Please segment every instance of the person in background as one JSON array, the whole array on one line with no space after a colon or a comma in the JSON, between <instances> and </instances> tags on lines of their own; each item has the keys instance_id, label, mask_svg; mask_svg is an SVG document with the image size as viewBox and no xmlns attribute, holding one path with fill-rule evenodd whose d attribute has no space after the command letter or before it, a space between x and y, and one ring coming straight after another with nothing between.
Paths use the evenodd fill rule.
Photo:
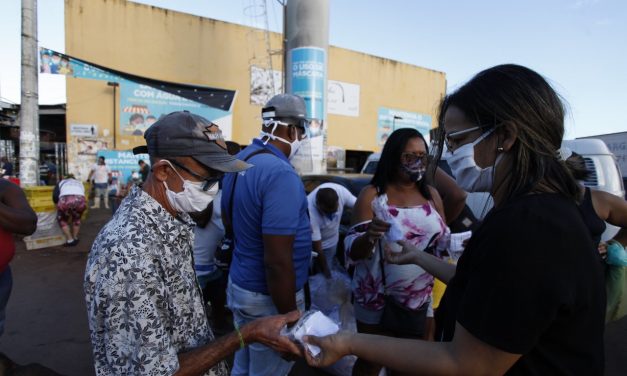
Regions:
<instances>
[{"instance_id":1,"label":"person in background","mask_svg":"<svg viewBox=\"0 0 627 376\"><path fill-rule=\"evenodd\" d=\"M53 162L53 158L51 157L46 157L44 162L47 167L48 174L47 175L47 185L56 185L58 177L57 176L57 167L55 163Z\"/></svg>"},{"instance_id":2,"label":"person in background","mask_svg":"<svg viewBox=\"0 0 627 376\"><path fill-rule=\"evenodd\" d=\"M316 261L320 269L328 279L331 277L331 268L333 267L336 254L337 245L339 238L339 229L344 207L353 208L357 199L347 188L335 183L323 183L308 194L308 207L312 231L313 252L317 253Z\"/></svg>"},{"instance_id":3,"label":"person in background","mask_svg":"<svg viewBox=\"0 0 627 376\"><path fill-rule=\"evenodd\" d=\"M99 233L90 251L85 273L84 286L96 375L203 375L226 376L228 372L224 359L238 349L259 341L283 352L299 353L297 346L279 334L283 327L299 318L299 312L265 318L236 327L236 331L215 340L207 320L201 294L193 268L193 224L189 213L201 211L213 201L222 173L245 171L249 165L228 154L218 126L199 116L185 111L165 115L145 132L147 146L136 148L135 153L149 153L152 170L142 187L135 186L110 220Z\"/></svg>"},{"instance_id":4,"label":"person in background","mask_svg":"<svg viewBox=\"0 0 627 376\"><path fill-rule=\"evenodd\" d=\"M228 278L228 272L219 267L216 262L216 251L220 246L225 233L224 227L222 222L221 205L222 190L220 188L214 200L203 212L191 215L197 225L194 230L194 267L199 284L202 290L205 304L209 301L211 308L210 318L214 321L212 327L216 333L223 333L233 327L227 320L227 313L225 308L226 300L226 290ZM230 141L226 141L228 155L236 155L241 149L237 143Z\"/></svg>"},{"instance_id":5,"label":"person in background","mask_svg":"<svg viewBox=\"0 0 627 376\"><path fill-rule=\"evenodd\" d=\"M121 201L124 196L124 192L122 188L122 184L120 183L118 175L113 175L110 180L110 183L108 187L108 198L113 215L118 208Z\"/></svg>"},{"instance_id":6,"label":"person in background","mask_svg":"<svg viewBox=\"0 0 627 376\"><path fill-rule=\"evenodd\" d=\"M290 94L280 94L271 98L262 110L262 135L238 154L238 158L250 161L255 166L243 174L227 174L224 179L221 204L226 226L232 224L235 248L229 274L227 300L237 326L255 319L298 309L305 310L304 286L307 280L311 254L311 229L308 217L307 197L301 180L290 163L304 141L307 133L306 107L303 98ZM237 375L271 376L288 374L293 364L282 358L280 354L265 346L256 344L236 352L232 374Z\"/></svg>"},{"instance_id":7,"label":"person in background","mask_svg":"<svg viewBox=\"0 0 627 376\"><path fill-rule=\"evenodd\" d=\"M100 156L96 165L95 164L90 172L87 180L93 182L95 190L94 204L90 208L100 208L101 196L106 208L109 209L108 200L108 196L107 192L109 181L111 177L111 171L105 162L105 156Z\"/></svg>"},{"instance_id":8,"label":"person in background","mask_svg":"<svg viewBox=\"0 0 627 376\"><path fill-rule=\"evenodd\" d=\"M15 241L12 234L29 235L35 232L37 224L37 216L28 203L25 195L21 188L15 184L5 179L0 179L0 337L4 331L6 308L12 288L12 274L9 264L15 253Z\"/></svg>"},{"instance_id":9,"label":"person in background","mask_svg":"<svg viewBox=\"0 0 627 376\"><path fill-rule=\"evenodd\" d=\"M43 185L48 185L49 183L50 172L48 164L46 163L44 159L43 158L40 162L39 167L39 172L40 184Z\"/></svg>"},{"instance_id":10,"label":"person in background","mask_svg":"<svg viewBox=\"0 0 627 376\"><path fill-rule=\"evenodd\" d=\"M13 176L13 165L8 159L5 155L0 158L0 177L9 177Z\"/></svg>"},{"instance_id":11,"label":"person in background","mask_svg":"<svg viewBox=\"0 0 627 376\"><path fill-rule=\"evenodd\" d=\"M138 162L139 168L139 173L141 176L141 181L144 182L147 180L148 175L150 171L150 169L149 165L145 163L145 161L140 159Z\"/></svg>"},{"instance_id":12,"label":"person in background","mask_svg":"<svg viewBox=\"0 0 627 376\"><path fill-rule=\"evenodd\" d=\"M312 337L305 340L322 348L321 355L315 359L307 354L309 364L324 366L349 353L399 371L414 374L481 374L552 375L556 374L603 375L605 301L603 268L589 231L579 211L580 188L558 153L564 134L564 107L559 96L544 78L534 71L518 65L508 64L493 67L479 73L468 82L442 100L439 113L440 139L448 144L447 160L459 185L469 192L490 192L494 198L494 206L470 239L457 266L440 263L442 273L451 276L441 304L449 307L441 319L443 329L437 338L448 344L343 333L323 338ZM401 254L411 254L414 250L404 249Z\"/></svg>"},{"instance_id":13,"label":"person in background","mask_svg":"<svg viewBox=\"0 0 627 376\"><path fill-rule=\"evenodd\" d=\"M606 228L605 222L618 227L622 230L627 230L627 201L621 197L603 191L590 189L583 184L589 178L590 172L587 168L583 157L567 148L562 148L562 158L564 158L568 167L576 180L578 181L581 193L580 210L591 233L596 249L601 245L601 236Z\"/></svg>"},{"instance_id":14,"label":"person in background","mask_svg":"<svg viewBox=\"0 0 627 376\"><path fill-rule=\"evenodd\" d=\"M580 185L581 195L579 206L580 211L593 239L594 245L604 261L607 299L606 322L616 320L627 315L626 303L620 301L626 297L627 279L627 254L624 247L625 242L624 235L627 231L627 202L623 198L603 191L591 189L583 184L588 180L590 174L583 157L567 148L562 148L560 151L562 156L571 172ZM606 222L620 228L613 240L601 241L601 237L606 229Z\"/></svg>"},{"instance_id":15,"label":"person in background","mask_svg":"<svg viewBox=\"0 0 627 376\"><path fill-rule=\"evenodd\" d=\"M57 220L66 238L65 246L74 246L78 244L81 221L81 217L87 206L84 187L83 183L75 179L73 174L68 174L55 187L53 191L53 201L57 207Z\"/></svg>"},{"instance_id":16,"label":"person in background","mask_svg":"<svg viewBox=\"0 0 627 376\"><path fill-rule=\"evenodd\" d=\"M344 241L349 263L355 266L353 282L357 328L360 333L381 334L404 338L428 338L432 335L433 313L431 306L431 295L434 278L416 265L390 265L384 259L385 249L398 246L389 240L381 239L381 235L394 225L398 230L400 236L422 251L432 251L439 242L447 239L449 231L446 225L442 201L438 192L427 180L426 172L429 166L427 145L422 135L414 129L404 128L392 132L382 151L381 158L371 182L359 195L353 213L352 226ZM382 366L359 357L353 369L353 375L378 375ZM373 207L376 201L388 214L387 222L376 216ZM392 314L398 309L408 313L410 320L391 320Z\"/></svg>"}]
</instances>

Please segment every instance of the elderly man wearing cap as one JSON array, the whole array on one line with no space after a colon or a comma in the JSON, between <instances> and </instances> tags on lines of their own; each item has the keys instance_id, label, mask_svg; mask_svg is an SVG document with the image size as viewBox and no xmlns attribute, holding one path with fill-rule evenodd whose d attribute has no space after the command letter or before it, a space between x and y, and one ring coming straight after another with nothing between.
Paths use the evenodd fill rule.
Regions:
<instances>
[{"instance_id":1,"label":"elderly man wearing cap","mask_svg":"<svg viewBox=\"0 0 627 376\"><path fill-rule=\"evenodd\" d=\"M290 163L306 136L306 110L304 100L296 95L282 94L272 98L262 110L263 123L261 136L239 154L239 158L250 161L255 167L240 174L226 174L223 185L222 214L226 225L232 223L235 246L227 291L228 304L233 313L235 323L241 325L254 319L280 313L287 313L297 308L304 309L304 285L307 280L312 245L307 200L303 184ZM236 353L232 375L286 375L293 364L281 358L278 353L260 344L254 344Z\"/></svg>"},{"instance_id":2,"label":"elderly man wearing cap","mask_svg":"<svg viewBox=\"0 0 627 376\"><path fill-rule=\"evenodd\" d=\"M156 375L227 375L227 369L222 359L248 343L258 341L275 346L280 351L298 352L297 348L287 339L278 335L285 324L298 318L298 312L255 321L236 332L215 340L207 321L200 290L195 277L192 258L193 226L189 213L204 210L218 191L218 182L223 173L244 171L251 166L228 154L218 126L201 117L185 112L176 112L165 116L150 127L144 135L148 145L135 152L149 152L152 170L142 188L134 187L110 221L103 228L94 242L87 264L84 283L95 366L97 375L145 374Z\"/></svg>"}]
</instances>

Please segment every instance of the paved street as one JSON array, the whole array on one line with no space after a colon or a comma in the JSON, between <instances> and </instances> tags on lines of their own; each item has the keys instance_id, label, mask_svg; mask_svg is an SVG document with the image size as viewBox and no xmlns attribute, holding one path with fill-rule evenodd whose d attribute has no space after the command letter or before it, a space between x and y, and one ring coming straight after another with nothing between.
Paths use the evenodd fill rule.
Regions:
<instances>
[{"instance_id":1,"label":"paved street","mask_svg":"<svg viewBox=\"0 0 627 376\"><path fill-rule=\"evenodd\" d=\"M108 212L103 209L91 213L82 230L82 239L78 246L71 248L58 247L32 251L25 251L22 243L11 265L14 277L14 286L8 308L5 334L0 339L0 351L19 364L39 363L63 375L93 375L92 360L88 329L82 289L82 280L87 255L91 242L101 227L109 218ZM608 325L606 332L607 376L624 376L627 371L627 359L624 355L627 348L627 319ZM293 374L303 375L311 372L298 368Z\"/></svg>"}]
</instances>

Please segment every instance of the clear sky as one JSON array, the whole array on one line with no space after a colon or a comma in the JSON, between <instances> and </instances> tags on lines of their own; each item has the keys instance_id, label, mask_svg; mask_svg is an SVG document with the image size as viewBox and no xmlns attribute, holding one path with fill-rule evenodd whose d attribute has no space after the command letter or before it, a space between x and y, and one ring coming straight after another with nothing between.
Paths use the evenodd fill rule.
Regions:
<instances>
[{"instance_id":1,"label":"clear sky","mask_svg":"<svg viewBox=\"0 0 627 376\"><path fill-rule=\"evenodd\" d=\"M481 70L502 63L515 63L525 65L539 72L549 79L568 104L567 138L627 131L627 0L475 0L471 1L381 0L330 0L330 44L445 72L450 92ZM20 0L0 0L0 95L5 101L20 102ZM252 0L142 0L138 2L231 22L251 25L252 19L243 11ZM63 0L39 0L39 45L64 52ZM65 103L65 78L53 75L40 75L40 103ZM282 13L277 0L267 0L271 31L280 31Z\"/></svg>"}]
</instances>

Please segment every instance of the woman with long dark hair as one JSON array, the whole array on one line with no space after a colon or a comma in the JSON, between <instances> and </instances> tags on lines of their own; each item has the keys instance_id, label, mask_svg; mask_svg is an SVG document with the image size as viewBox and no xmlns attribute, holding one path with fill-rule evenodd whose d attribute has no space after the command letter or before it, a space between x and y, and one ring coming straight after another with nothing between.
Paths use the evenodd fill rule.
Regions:
<instances>
[{"instance_id":1,"label":"woman with long dark hair","mask_svg":"<svg viewBox=\"0 0 627 376\"><path fill-rule=\"evenodd\" d=\"M481 72L456 91L444 98L440 108L440 145L446 142L449 153L447 160L459 184L468 190L490 192L494 198L494 207L469 241L456 269L452 266L450 280L440 306L447 314L442 320L441 343L344 333L322 338L311 337L305 340L322 348L321 355L314 359L308 354L308 363L315 365L325 365L348 353L402 372L417 374L449 374L602 375L604 366L603 334L605 309L603 270L588 229L578 209L579 187L558 152L564 132L564 107L558 95L543 77L528 68L516 65L500 65Z\"/></svg>"},{"instance_id":2,"label":"woman with long dark hair","mask_svg":"<svg viewBox=\"0 0 627 376\"><path fill-rule=\"evenodd\" d=\"M353 226L345 241L348 262L355 266L353 281L353 290L358 331L364 333L381 334L409 338L427 338L429 333L429 323L432 319L431 296L433 277L416 265L389 265L385 260L385 252L400 247L394 242L402 238L421 250L432 249L448 235L448 229L445 223L441 199L437 191L427 182L428 148L423 136L415 129L399 129L392 133L385 144L377 168L370 185L364 188L356 202L353 214ZM353 375L378 375L381 366L359 358L353 371ZM385 233L396 233L397 239L392 239L381 237Z\"/></svg>"}]
</instances>

